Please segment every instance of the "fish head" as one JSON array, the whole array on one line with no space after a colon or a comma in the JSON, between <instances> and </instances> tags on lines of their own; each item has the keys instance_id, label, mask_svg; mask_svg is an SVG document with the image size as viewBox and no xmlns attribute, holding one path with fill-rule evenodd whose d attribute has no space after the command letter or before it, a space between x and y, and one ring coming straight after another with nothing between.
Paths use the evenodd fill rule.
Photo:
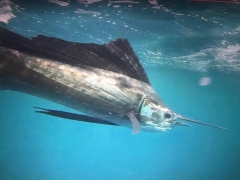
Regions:
<instances>
[{"instance_id":1,"label":"fish head","mask_svg":"<svg viewBox=\"0 0 240 180\"><path fill-rule=\"evenodd\" d=\"M143 101L140 112L140 127L146 131L163 131L170 130L172 127L177 126L191 126L181 121L185 121L198 124L215 128L220 129L226 129L226 128L218 126L211 125L206 123L200 122L193 119L187 118L180 115L174 112L164 105L161 101L161 100L156 101L156 100L148 98L145 98Z\"/></svg>"},{"instance_id":2,"label":"fish head","mask_svg":"<svg viewBox=\"0 0 240 180\"><path fill-rule=\"evenodd\" d=\"M180 116L174 112L169 109L169 108L162 104L162 102L158 102L155 100L149 98L145 98L142 105L140 112L140 121L141 127L145 129L145 130L158 131L165 131L170 129L174 126L182 125L183 126L188 126L188 125L182 122L178 121Z\"/></svg>"}]
</instances>

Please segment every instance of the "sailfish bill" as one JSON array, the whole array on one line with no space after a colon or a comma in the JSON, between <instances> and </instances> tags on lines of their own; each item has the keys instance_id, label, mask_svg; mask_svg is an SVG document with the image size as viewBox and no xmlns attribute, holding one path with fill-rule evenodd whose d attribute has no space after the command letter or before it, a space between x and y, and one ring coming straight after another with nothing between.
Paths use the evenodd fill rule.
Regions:
<instances>
[{"instance_id":1,"label":"sailfish bill","mask_svg":"<svg viewBox=\"0 0 240 180\"><path fill-rule=\"evenodd\" d=\"M187 121L198 124L211 127L219 129L223 129L226 130L226 128L218 126L211 125L206 123L201 122L188 118L187 118L180 116L179 119L186 121Z\"/></svg>"},{"instance_id":2,"label":"sailfish bill","mask_svg":"<svg viewBox=\"0 0 240 180\"><path fill-rule=\"evenodd\" d=\"M168 108L162 101L153 88L145 71L127 39L120 38L114 41L100 45L92 43L69 42L62 39L40 35L31 38L27 38L13 32L0 26L0 90L10 90L25 93L45 99L65 106L86 114L82 115L47 109L38 109L36 112L67 119L75 120L92 123L123 126L133 128L133 134L137 134L140 130L147 131L165 131L170 129L175 126L187 126L187 124L178 121L179 119L213 127L223 129L223 128L202 123L180 116Z\"/></svg>"}]
</instances>

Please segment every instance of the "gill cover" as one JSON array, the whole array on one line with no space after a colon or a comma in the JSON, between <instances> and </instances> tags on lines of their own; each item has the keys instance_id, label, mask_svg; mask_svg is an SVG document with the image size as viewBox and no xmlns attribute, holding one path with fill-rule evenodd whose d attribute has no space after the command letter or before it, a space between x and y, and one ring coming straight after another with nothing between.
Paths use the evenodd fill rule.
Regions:
<instances>
[{"instance_id":1,"label":"gill cover","mask_svg":"<svg viewBox=\"0 0 240 180\"><path fill-rule=\"evenodd\" d=\"M145 98L142 104L140 112L140 118L141 126L146 129L150 129L158 131L164 131L172 128L171 127L171 126L180 125L186 125L186 124L179 122L178 122L175 120L178 116L174 113L170 111L167 107L162 106L158 103L157 103L150 99L146 98Z\"/></svg>"}]
</instances>

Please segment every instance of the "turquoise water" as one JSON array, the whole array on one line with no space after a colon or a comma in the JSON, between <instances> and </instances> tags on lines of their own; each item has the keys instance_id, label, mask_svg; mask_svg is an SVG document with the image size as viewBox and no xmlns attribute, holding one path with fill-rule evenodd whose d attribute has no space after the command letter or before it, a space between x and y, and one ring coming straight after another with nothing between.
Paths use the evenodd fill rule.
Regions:
<instances>
[{"instance_id":1,"label":"turquoise water","mask_svg":"<svg viewBox=\"0 0 240 180\"><path fill-rule=\"evenodd\" d=\"M74 112L70 109L48 101L17 92L5 91L0 91L0 179L22 179L47 180L84 179L148 180L177 179L181 180L192 179L206 180L211 179L240 179L240 149L239 132L240 100L239 43L240 23L236 20L240 15L240 6L234 5L200 3L196 4L180 2L157 2L162 7L156 10L147 1L136 4L113 4L121 7L107 6L108 2L103 1L94 3L87 6L72 1L68 7L62 7L56 4L45 1L39 4L20 1L14 1L13 12L17 16L9 21L7 28L26 36L41 34L57 37L73 41L103 43L121 37L128 38L135 51L139 56L153 86L167 106L176 112L188 117L204 122L225 127L228 130L220 130L194 124L189 127L176 127L169 131L160 133L142 132L134 136L129 129L122 127L114 127L90 124L66 120L35 113L33 107L36 106ZM73 12L79 8L89 11L101 12L100 16L94 17L88 14L77 14ZM199 86L199 80L203 77L208 77L212 79L212 83L207 86ZM22 8L19 13L17 5ZM118 16L117 11L122 11Z\"/></svg>"}]
</instances>

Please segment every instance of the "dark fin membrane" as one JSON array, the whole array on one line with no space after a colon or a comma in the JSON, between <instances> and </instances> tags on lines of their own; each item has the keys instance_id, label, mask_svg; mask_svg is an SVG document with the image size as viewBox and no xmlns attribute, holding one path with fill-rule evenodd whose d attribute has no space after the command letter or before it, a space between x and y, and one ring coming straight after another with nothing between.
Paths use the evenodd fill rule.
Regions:
<instances>
[{"instance_id":1,"label":"dark fin membrane","mask_svg":"<svg viewBox=\"0 0 240 180\"><path fill-rule=\"evenodd\" d=\"M107 70L129 76L130 77L146 83L150 85L150 82L145 71L142 66L138 58L129 43L127 39L118 39L107 44L100 45L91 43L88 44L84 43L69 42L61 39L39 35L30 39L27 38L8 30L0 26L0 46L6 47L12 49L31 55L43 58L45 58L82 68L82 65Z\"/></svg>"},{"instance_id":2,"label":"dark fin membrane","mask_svg":"<svg viewBox=\"0 0 240 180\"><path fill-rule=\"evenodd\" d=\"M48 115L62 118L67 119L79 121L90 123L102 124L107 125L112 125L117 126L119 125L106 121L105 121L101 119L88 116L80 114L71 113L67 112L54 110L41 108L37 107L33 107L39 110L35 111L35 112Z\"/></svg>"}]
</instances>

